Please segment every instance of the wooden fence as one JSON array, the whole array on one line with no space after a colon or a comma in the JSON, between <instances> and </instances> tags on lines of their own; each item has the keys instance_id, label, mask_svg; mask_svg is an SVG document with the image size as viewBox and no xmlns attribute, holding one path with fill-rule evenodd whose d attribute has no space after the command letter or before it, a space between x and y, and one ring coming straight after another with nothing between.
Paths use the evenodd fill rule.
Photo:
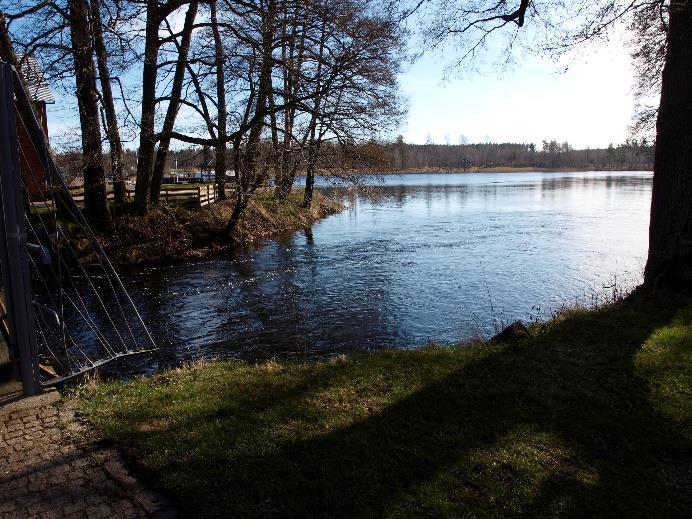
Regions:
<instances>
[{"instance_id":1,"label":"wooden fence","mask_svg":"<svg viewBox=\"0 0 692 519\"><path fill-rule=\"evenodd\" d=\"M212 183L205 184L164 184L161 189L159 198L160 202L172 205L191 205L202 207L217 201L216 186ZM70 188L70 193L77 204L83 205L84 199L84 191L83 186L78 186ZM131 202L134 197L134 187L127 186L126 191L126 199ZM109 183L107 197L110 202L114 199L113 187Z\"/></svg>"}]
</instances>

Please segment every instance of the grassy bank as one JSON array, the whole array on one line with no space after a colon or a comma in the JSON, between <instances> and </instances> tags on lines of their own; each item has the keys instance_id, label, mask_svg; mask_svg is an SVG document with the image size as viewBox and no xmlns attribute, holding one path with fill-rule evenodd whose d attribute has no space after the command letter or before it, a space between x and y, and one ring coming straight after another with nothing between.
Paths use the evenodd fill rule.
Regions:
<instances>
[{"instance_id":1,"label":"grassy bank","mask_svg":"<svg viewBox=\"0 0 692 519\"><path fill-rule=\"evenodd\" d=\"M224 229L230 218L235 203L230 200L211 204L202 208L189 208L163 205L150 211L146 216L127 215L116 220L114 234L100 238L110 258L120 264L150 263L213 257L227 252L231 247L230 240L220 237L219 233ZM257 192L243 214L234 234L235 245L245 245L286 232L308 227L318 220L344 208L336 201L316 191L311 209L302 208L303 190L295 190L284 200L277 199L271 190Z\"/></svg>"},{"instance_id":2,"label":"grassy bank","mask_svg":"<svg viewBox=\"0 0 692 519\"><path fill-rule=\"evenodd\" d=\"M169 493L185 514L202 517L330 516L357 517L402 516L606 516L683 517L692 508L692 298L667 293L631 299L596 311L574 310L533 329L533 339L506 345L483 343L454 348L428 347L418 351L385 351L326 362L245 364L240 362L203 364L133 381L104 383L84 388L80 397L83 416L93 424L99 436L114 442L152 482Z\"/></svg>"}]
</instances>

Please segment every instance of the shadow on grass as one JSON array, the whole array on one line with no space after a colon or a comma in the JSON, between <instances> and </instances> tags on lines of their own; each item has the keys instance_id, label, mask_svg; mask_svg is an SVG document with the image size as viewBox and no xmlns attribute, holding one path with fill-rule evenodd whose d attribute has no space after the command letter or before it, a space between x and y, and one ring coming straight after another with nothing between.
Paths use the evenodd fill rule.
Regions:
<instances>
[{"instance_id":1,"label":"shadow on grass","mask_svg":"<svg viewBox=\"0 0 692 519\"><path fill-rule=\"evenodd\" d=\"M253 432L268 411L286 408L274 425L282 428L298 407L289 404L358 376L366 380L382 371L382 365L360 356L348 366L323 365L320 371L288 388L245 388L259 393L250 410L231 404L212 411L204 419L224 423L216 431L218 448L179 465L162 465L160 478L169 470L181 472L167 489L176 493L180 507L190 515L277 516L457 516L461 515L684 516L692 505L690 467L692 460L689 431L659 410L652 398L650 385L635 368L635 357L654 330L669 323L684 302L637 298L597 312L577 313L551 325L534 340L505 347L488 347L487 354L464 358L443 377L433 377L422 388L375 413L323 435L308 435L265 449L237 449L238 438ZM199 425L200 415L165 431L171 438ZM435 362L435 355L415 357L422 362ZM310 412L297 417L309 428ZM248 398L229 392L224 398ZM138 436L144 441L155 432ZM406 377L407 366L397 377ZM391 371L402 370L393 362Z\"/></svg>"}]
</instances>

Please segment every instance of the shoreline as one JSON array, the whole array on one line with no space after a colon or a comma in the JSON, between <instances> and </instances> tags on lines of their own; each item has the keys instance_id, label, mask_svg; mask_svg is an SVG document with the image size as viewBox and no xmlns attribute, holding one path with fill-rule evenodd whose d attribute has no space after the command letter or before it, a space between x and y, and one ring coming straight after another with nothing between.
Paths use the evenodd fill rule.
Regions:
<instances>
[{"instance_id":1,"label":"shoreline","mask_svg":"<svg viewBox=\"0 0 692 519\"><path fill-rule=\"evenodd\" d=\"M121 266L155 265L216 258L231 253L234 249L251 247L263 240L275 238L285 233L307 228L321 219L346 209L341 203L316 189L311 210L302 209L303 188L295 187L285 201L275 199L272 188L266 188L256 193L241 218L232 240L218 237L229 219L233 208L233 201L229 200L217 202L201 208L162 205L152 209L146 216L126 215L116 219L114 232L108 235L101 233L96 235L114 264ZM425 169L355 174L362 177L399 176L422 174L524 173L600 173L614 170L586 170L575 168L496 167L492 168L474 168L466 172L455 169Z\"/></svg>"},{"instance_id":2,"label":"shoreline","mask_svg":"<svg viewBox=\"0 0 692 519\"><path fill-rule=\"evenodd\" d=\"M307 228L321 219L344 210L344 206L337 201L316 190L313 199L312 207L308 210L302 207L303 189L294 189L285 200L278 200L270 189L255 194L240 219L232 241L218 237L230 218L234 203L229 200L217 202L201 208L191 208L163 205L153 209L145 216L127 215L116 219L113 235L98 234L98 238L112 262L117 266L157 265L195 260L212 259L230 253L236 248L252 247L263 240L277 237L284 233Z\"/></svg>"},{"instance_id":3,"label":"shoreline","mask_svg":"<svg viewBox=\"0 0 692 519\"><path fill-rule=\"evenodd\" d=\"M535 172L542 173L567 173L571 172L576 173L630 172L653 172L650 170L627 170L578 168L553 168L531 167L495 167L487 168L473 167L466 171L456 168L435 168L409 169L398 171L379 172L377 175L397 175L420 174L438 174L495 173L531 173ZM359 173L359 175L369 175L366 173Z\"/></svg>"}]
</instances>

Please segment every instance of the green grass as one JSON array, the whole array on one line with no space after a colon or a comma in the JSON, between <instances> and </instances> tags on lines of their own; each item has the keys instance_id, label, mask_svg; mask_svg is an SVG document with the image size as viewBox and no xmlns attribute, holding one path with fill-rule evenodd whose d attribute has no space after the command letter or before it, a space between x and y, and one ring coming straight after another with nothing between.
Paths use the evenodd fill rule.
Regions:
<instances>
[{"instance_id":1,"label":"green grass","mask_svg":"<svg viewBox=\"0 0 692 519\"><path fill-rule=\"evenodd\" d=\"M83 388L80 409L101 437L115 442L150 481L168 493L186 515L254 517L278 516L411 517L509 516L686 516L692 506L692 299L663 293L656 297L631 297L627 301L595 311L571 311L546 324L534 326L535 339L512 345L479 344L453 348L429 347L416 351L386 351L329 362L244 364L239 362L202 364L133 381L103 383Z\"/></svg>"}]
</instances>

